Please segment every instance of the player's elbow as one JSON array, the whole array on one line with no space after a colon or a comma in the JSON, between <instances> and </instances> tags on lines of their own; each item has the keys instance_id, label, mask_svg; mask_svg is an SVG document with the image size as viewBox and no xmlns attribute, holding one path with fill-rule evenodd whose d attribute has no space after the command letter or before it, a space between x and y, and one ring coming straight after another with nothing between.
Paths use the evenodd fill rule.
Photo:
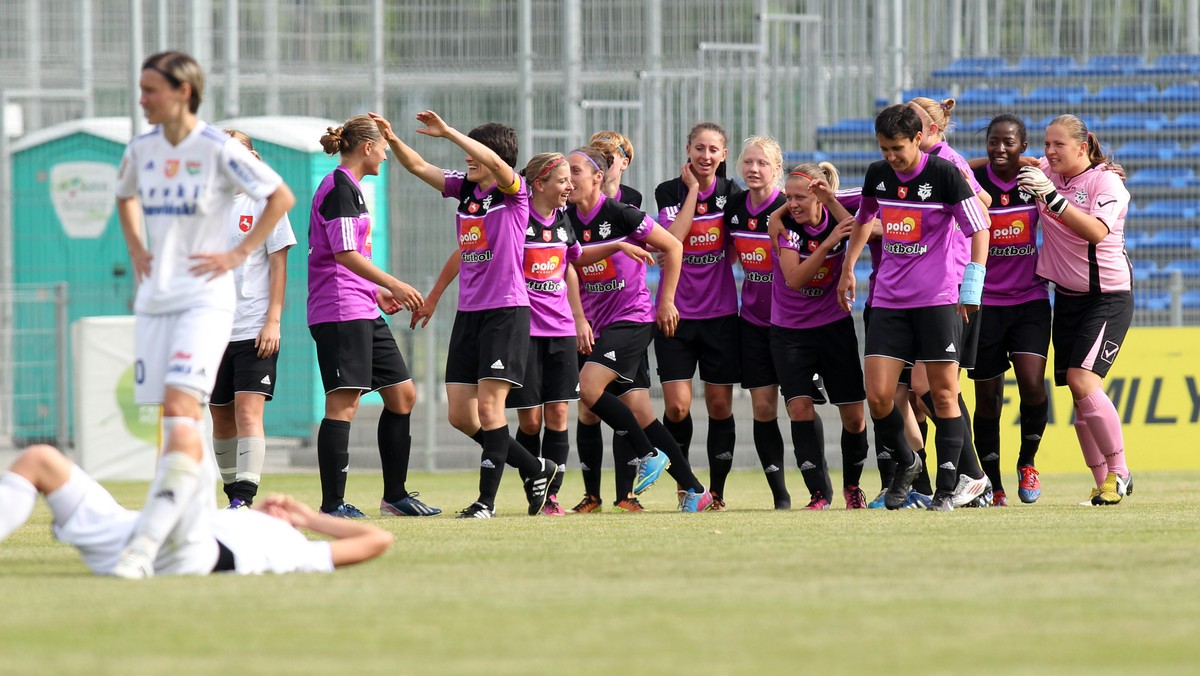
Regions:
<instances>
[{"instance_id":1,"label":"player's elbow","mask_svg":"<svg viewBox=\"0 0 1200 676\"><path fill-rule=\"evenodd\" d=\"M270 196L270 200L280 205L283 211L288 211L294 206L296 201L294 194L285 183L281 183L274 193Z\"/></svg>"}]
</instances>

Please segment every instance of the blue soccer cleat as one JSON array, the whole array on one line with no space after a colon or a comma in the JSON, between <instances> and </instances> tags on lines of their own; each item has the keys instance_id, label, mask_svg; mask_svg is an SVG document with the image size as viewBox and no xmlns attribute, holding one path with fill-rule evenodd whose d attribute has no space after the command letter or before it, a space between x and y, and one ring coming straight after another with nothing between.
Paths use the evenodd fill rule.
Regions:
<instances>
[{"instance_id":1,"label":"blue soccer cleat","mask_svg":"<svg viewBox=\"0 0 1200 676\"><path fill-rule=\"evenodd\" d=\"M901 508L906 509L928 509L933 501L933 496L922 494L912 489L909 493L904 502L902 503Z\"/></svg>"},{"instance_id":2,"label":"blue soccer cleat","mask_svg":"<svg viewBox=\"0 0 1200 676\"><path fill-rule=\"evenodd\" d=\"M339 518L356 519L367 519L367 515L350 503L344 502L333 510L329 511L321 510L322 514Z\"/></svg>"},{"instance_id":3,"label":"blue soccer cleat","mask_svg":"<svg viewBox=\"0 0 1200 676\"><path fill-rule=\"evenodd\" d=\"M688 489L681 505L681 511L685 513L695 513L703 511L709 507L713 501L712 495L710 491L706 489L701 493L697 494L693 489Z\"/></svg>"},{"instance_id":4,"label":"blue soccer cleat","mask_svg":"<svg viewBox=\"0 0 1200 676\"><path fill-rule=\"evenodd\" d=\"M1021 502L1028 504L1036 502L1040 496L1041 492L1041 487L1038 470L1032 465L1023 465L1018 467L1019 483L1018 494Z\"/></svg>"},{"instance_id":5,"label":"blue soccer cleat","mask_svg":"<svg viewBox=\"0 0 1200 676\"><path fill-rule=\"evenodd\" d=\"M670 466L670 462L665 454L656 449L653 453L637 461L636 476L634 486L634 494L639 495L652 487L666 469Z\"/></svg>"},{"instance_id":6,"label":"blue soccer cleat","mask_svg":"<svg viewBox=\"0 0 1200 676\"><path fill-rule=\"evenodd\" d=\"M880 509L885 508L885 498L887 491L886 489L882 489L874 499L867 504L867 509Z\"/></svg>"}]
</instances>

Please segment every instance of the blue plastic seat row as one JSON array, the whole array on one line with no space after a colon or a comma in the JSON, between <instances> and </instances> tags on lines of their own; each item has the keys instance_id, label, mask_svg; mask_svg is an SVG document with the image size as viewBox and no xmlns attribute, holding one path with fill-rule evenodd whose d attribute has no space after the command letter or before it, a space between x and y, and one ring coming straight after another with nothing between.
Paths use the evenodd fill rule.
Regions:
<instances>
[{"instance_id":1,"label":"blue plastic seat row","mask_svg":"<svg viewBox=\"0 0 1200 676\"><path fill-rule=\"evenodd\" d=\"M961 104L975 106L1063 105L1104 104L1122 104L1185 103L1200 102L1200 84L1190 83L1181 83L1168 86L1161 90L1152 84L1117 84L1105 86L1093 93L1085 86L1081 85L1036 87L1027 93L1016 87L978 87L964 90L955 101Z\"/></svg>"},{"instance_id":2,"label":"blue plastic seat row","mask_svg":"<svg viewBox=\"0 0 1200 676\"><path fill-rule=\"evenodd\" d=\"M1169 291L1158 289L1134 290L1134 303L1135 309L1151 311L1165 311L1171 309L1171 295ZM1190 310L1200 309L1200 290L1190 290L1184 292L1181 297L1181 309Z\"/></svg>"},{"instance_id":3,"label":"blue plastic seat row","mask_svg":"<svg viewBox=\"0 0 1200 676\"><path fill-rule=\"evenodd\" d=\"M968 57L957 59L943 68L932 71L933 77L940 79L1030 77L1092 76L1183 75L1200 73L1200 55L1186 54L1165 54L1148 64L1140 55L1096 55L1081 64L1070 56L1024 57L1014 64L1009 64L1003 57Z\"/></svg>"},{"instance_id":4,"label":"blue plastic seat row","mask_svg":"<svg viewBox=\"0 0 1200 676\"><path fill-rule=\"evenodd\" d=\"M1134 281L1167 280L1176 272L1190 282L1200 279L1200 260L1190 259L1172 261L1161 267L1151 260L1137 260L1134 264Z\"/></svg>"},{"instance_id":5,"label":"blue plastic seat row","mask_svg":"<svg viewBox=\"0 0 1200 676\"><path fill-rule=\"evenodd\" d=\"M1200 231L1189 229L1167 229L1154 232L1148 232L1137 229L1136 217L1130 216L1127 220L1127 227L1125 231L1125 241L1126 249L1130 251L1167 251L1200 250Z\"/></svg>"}]
</instances>

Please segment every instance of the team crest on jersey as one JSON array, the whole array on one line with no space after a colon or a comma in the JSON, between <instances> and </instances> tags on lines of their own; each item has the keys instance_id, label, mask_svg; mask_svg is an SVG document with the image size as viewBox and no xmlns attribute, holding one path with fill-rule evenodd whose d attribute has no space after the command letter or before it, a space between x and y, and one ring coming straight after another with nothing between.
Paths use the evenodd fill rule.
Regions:
<instances>
[{"instance_id":1,"label":"team crest on jersey","mask_svg":"<svg viewBox=\"0 0 1200 676\"><path fill-rule=\"evenodd\" d=\"M546 242L550 242L552 238L553 234L551 230L544 230L542 233L542 239Z\"/></svg>"},{"instance_id":2,"label":"team crest on jersey","mask_svg":"<svg viewBox=\"0 0 1200 676\"><path fill-rule=\"evenodd\" d=\"M199 161L189 160L186 164L186 170L188 174L193 176L198 174L202 167L201 163Z\"/></svg>"},{"instance_id":3,"label":"team crest on jersey","mask_svg":"<svg viewBox=\"0 0 1200 676\"><path fill-rule=\"evenodd\" d=\"M900 199L904 199L907 197L908 189L906 186L899 186L897 190L897 194Z\"/></svg>"},{"instance_id":4,"label":"team crest on jersey","mask_svg":"<svg viewBox=\"0 0 1200 676\"><path fill-rule=\"evenodd\" d=\"M583 231L583 237L582 237L585 242L590 242L591 238L591 230L589 229Z\"/></svg>"},{"instance_id":5,"label":"team crest on jersey","mask_svg":"<svg viewBox=\"0 0 1200 676\"><path fill-rule=\"evenodd\" d=\"M758 218L750 218L747 225L750 230L756 230L758 225Z\"/></svg>"},{"instance_id":6,"label":"team crest on jersey","mask_svg":"<svg viewBox=\"0 0 1200 676\"><path fill-rule=\"evenodd\" d=\"M170 160L167 160L164 167L164 173L166 177L171 178L175 177L178 173L180 165L179 160L174 159Z\"/></svg>"},{"instance_id":7,"label":"team crest on jersey","mask_svg":"<svg viewBox=\"0 0 1200 676\"><path fill-rule=\"evenodd\" d=\"M471 202L467 208L468 213L472 214L477 213L480 207L479 203Z\"/></svg>"},{"instance_id":8,"label":"team crest on jersey","mask_svg":"<svg viewBox=\"0 0 1200 676\"><path fill-rule=\"evenodd\" d=\"M611 224L606 221L601 224L598 228L598 233L601 238L608 238L612 232Z\"/></svg>"},{"instance_id":9,"label":"team crest on jersey","mask_svg":"<svg viewBox=\"0 0 1200 676\"><path fill-rule=\"evenodd\" d=\"M1076 203L1081 206L1087 203L1088 199L1088 194L1086 190L1081 188L1082 189L1077 190L1074 196Z\"/></svg>"},{"instance_id":10,"label":"team crest on jersey","mask_svg":"<svg viewBox=\"0 0 1200 676\"><path fill-rule=\"evenodd\" d=\"M819 246L820 242L811 239L806 241L806 247L809 253L815 252Z\"/></svg>"},{"instance_id":11,"label":"team crest on jersey","mask_svg":"<svg viewBox=\"0 0 1200 676\"><path fill-rule=\"evenodd\" d=\"M565 228L560 227L555 231L560 241L567 241L567 234Z\"/></svg>"},{"instance_id":12,"label":"team crest on jersey","mask_svg":"<svg viewBox=\"0 0 1200 676\"><path fill-rule=\"evenodd\" d=\"M1000 204L1003 206L1008 206L1010 203L1010 194L1006 193L1000 195Z\"/></svg>"},{"instance_id":13,"label":"team crest on jersey","mask_svg":"<svg viewBox=\"0 0 1200 676\"><path fill-rule=\"evenodd\" d=\"M725 207L727 200L727 196L719 196L716 200L716 206L718 209L722 209Z\"/></svg>"},{"instance_id":14,"label":"team crest on jersey","mask_svg":"<svg viewBox=\"0 0 1200 676\"><path fill-rule=\"evenodd\" d=\"M1021 200L1026 204L1030 202L1033 198L1031 194L1023 190L1019 190L1018 194Z\"/></svg>"},{"instance_id":15,"label":"team crest on jersey","mask_svg":"<svg viewBox=\"0 0 1200 676\"><path fill-rule=\"evenodd\" d=\"M932 194L932 188L931 184L926 183L922 184L918 187L918 197L923 201L928 199Z\"/></svg>"},{"instance_id":16,"label":"team crest on jersey","mask_svg":"<svg viewBox=\"0 0 1200 676\"><path fill-rule=\"evenodd\" d=\"M492 201L492 196L488 195L482 202L482 206L485 210L489 209Z\"/></svg>"},{"instance_id":17,"label":"team crest on jersey","mask_svg":"<svg viewBox=\"0 0 1200 676\"><path fill-rule=\"evenodd\" d=\"M706 215L708 208L707 202L703 202L698 204L696 210L699 215Z\"/></svg>"},{"instance_id":18,"label":"team crest on jersey","mask_svg":"<svg viewBox=\"0 0 1200 676\"><path fill-rule=\"evenodd\" d=\"M240 215L238 227L240 231L244 233L249 232L252 228L254 219L252 215Z\"/></svg>"}]
</instances>

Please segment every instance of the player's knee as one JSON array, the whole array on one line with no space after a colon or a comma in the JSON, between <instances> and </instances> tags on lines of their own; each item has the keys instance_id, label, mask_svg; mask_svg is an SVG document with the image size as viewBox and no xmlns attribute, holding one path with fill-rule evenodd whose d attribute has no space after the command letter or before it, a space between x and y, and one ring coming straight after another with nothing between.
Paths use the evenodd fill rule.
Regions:
<instances>
[{"instance_id":1,"label":"player's knee","mask_svg":"<svg viewBox=\"0 0 1200 676\"><path fill-rule=\"evenodd\" d=\"M778 405L776 401L765 402L761 401L757 401L753 403L752 412L753 418L758 421L769 421L777 418Z\"/></svg>"},{"instance_id":2,"label":"player's knee","mask_svg":"<svg viewBox=\"0 0 1200 676\"><path fill-rule=\"evenodd\" d=\"M681 421L690 414L690 402L672 402L665 405L665 417L674 422Z\"/></svg>"}]
</instances>

